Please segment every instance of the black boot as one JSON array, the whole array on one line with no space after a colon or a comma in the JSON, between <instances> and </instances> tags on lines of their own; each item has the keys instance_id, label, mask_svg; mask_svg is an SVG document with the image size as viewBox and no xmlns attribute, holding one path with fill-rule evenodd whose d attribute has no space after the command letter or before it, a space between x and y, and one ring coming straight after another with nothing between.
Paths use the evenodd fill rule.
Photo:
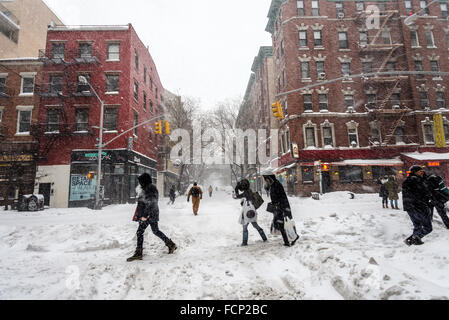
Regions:
<instances>
[{"instance_id":1,"label":"black boot","mask_svg":"<svg viewBox=\"0 0 449 320\"><path fill-rule=\"evenodd\" d=\"M129 262L136 260L142 260L143 254L143 249L141 248L136 248L136 250L134 254L134 255L127 259L128 263Z\"/></svg>"},{"instance_id":2,"label":"black boot","mask_svg":"<svg viewBox=\"0 0 449 320\"><path fill-rule=\"evenodd\" d=\"M413 236L412 236L408 237L408 238L404 240L404 243L409 246L411 246L413 244L412 240Z\"/></svg>"},{"instance_id":3,"label":"black boot","mask_svg":"<svg viewBox=\"0 0 449 320\"><path fill-rule=\"evenodd\" d=\"M425 243L417 236L412 236L412 244L415 245L422 245Z\"/></svg>"},{"instance_id":4,"label":"black boot","mask_svg":"<svg viewBox=\"0 0 449 320\"><path fill-rule=\"evenodd\" d=\"M176 244L171 241L173 240L169 239L168 240L166 243L166 247L167 246L169 250L168 254L172 254L177 248Z\"/></svg>"}]
</instances>

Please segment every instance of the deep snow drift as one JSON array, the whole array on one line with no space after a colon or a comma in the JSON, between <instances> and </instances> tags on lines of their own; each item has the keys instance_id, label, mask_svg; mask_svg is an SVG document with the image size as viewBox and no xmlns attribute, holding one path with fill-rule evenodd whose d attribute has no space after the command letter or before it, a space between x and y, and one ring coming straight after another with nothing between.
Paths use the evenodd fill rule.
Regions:
<instances>
[{"instance_id":1,"label":"deep snow drift","mask_svg":"<svg viewBox=\"0 0 449 320\"><path fill-rule=\"evenodd\" d=\"M127 263L126 258L134 252L137 224L131 221L135 205L109 206L100 211L85 209L51 209L35 213L21 213L13 211L1 211L0 218L0 299L427 299L447 299L449 295L449 254L448 245L449 233L435 216L434 232L424 239L426 245L408 247L402 242L411 232L412 225L404 210L381 209L381 200L376 194L358 195L352 201L345 192L327 194L319 201L303 198L292 198L293 215L301 237L295 246L290 248L282 246L282 237L268 235L269 241L263 244L256 230L249 226L249 247L239 247L242 236L241 226L237 223L240 207L239 202L222 191L210 198L205 192L198 216L193 216L190 203L183 197L177 198L174 206L167 206L168 199L160 199L161 215L160 228L179 246L174 255L168 255L165 245L148 230L145 237L143 261ZM264 210L259 210L259 223L268 234L272 215Z\"/></svg>"}]
</instances>

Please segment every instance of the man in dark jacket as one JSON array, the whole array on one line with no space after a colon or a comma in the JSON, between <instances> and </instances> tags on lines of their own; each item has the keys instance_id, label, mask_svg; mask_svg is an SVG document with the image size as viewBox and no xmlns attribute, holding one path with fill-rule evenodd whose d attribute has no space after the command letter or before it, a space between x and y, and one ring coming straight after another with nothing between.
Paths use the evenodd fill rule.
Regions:
<instances>
[{"instance_id":1,"label":"man in dark jacket","mask_svg":"<svg viewBox=\"0 0 449 320\"><path fill-rule=\"evenodd\" d=\"M169 192L170 201L169 204L171 201L171 204L174 204L176 196L175 191L175 187L173 184Z\"/></svg>"},{"instance_id":2,"label":"man in dark jacket","mask_svg":"<svg viewBox=\"0 0 449 320\"><path fill-rule=\"evenodd\" d=\"M158 199L158 190L152 183L152 177L147 173L143 173L138 179L141 190L138 190L138 200L136 218L139 224L139 227L137 231L137 245L136 250L133 256L127 259L128 262L136 260L142 260L143 254L143 247L144 233L147 227L150 225L153 233L155 235L165 242L165 244L169 249L169 254L173 253L177 248L175 244L172 240L167 238L165 234L160 231L158 227L159 216Z\"/></svg>"},{"instance_id":3,"label":"man in dark jacket","mask_svg":"<svg viewBox=\"0 0 449 320\"><path fill-rule=\"evenodd\" d=\"M289 202L287 196L283 187L281 183L276 179L275 175L263 175L264 179L269 187L271 202L275 212L273 213L274 217L273 223L275 228L281 232L285 246L289 246L294 245L297 240L299 236L290 244L289 240L284 227L284 217L289 217L287 218L293 219Z\"/></svg>"},{"instance_id":4,"label":"man in dark jacket","mask_svg":"<svg viewBox=\"0 0 449 320\"><path fill-rule=\"evenodd\" d=\"M407 211L414 226L413 235L406 239L405 242L408 245L422 245L423 243L421 239L428 234L432 232L432 218L429 203L432 197L425 183L424 175L425 173L422 167L415 165L410 168L410 174L402 184L403 198L403 203L404 211Z\"/></svg>"},{"instance_id":5,"label":"man in dark jacket","mask_svg":"<svg viewBox=\"0 0 449 320\"><path fill-rule=\"evenodd\" d=\"M443 179L439 176L434 174L427 177L426 181L429 189L432 195L432 199L430 208L431 210L431 214L433 217L433 211L435 207L442 220L447 229L449 229L449 219L446 213L445 203L449 200L449 190L445 185Z\"/></svg>"}]
</instances>

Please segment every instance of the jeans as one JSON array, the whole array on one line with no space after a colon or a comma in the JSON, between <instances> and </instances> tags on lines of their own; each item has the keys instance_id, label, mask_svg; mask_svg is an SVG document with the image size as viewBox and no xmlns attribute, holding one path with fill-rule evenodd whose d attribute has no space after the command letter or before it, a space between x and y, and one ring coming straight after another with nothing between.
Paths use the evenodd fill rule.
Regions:
<instances>
[{"instance_id":1,"label":"jeans","mask_svg":"<svg viewBox=\"0 0 449 320\"><path fill-rule=\"evenodd\" d=\"M433 217L434 208L436 208L437 212L440 216L445 226L449 229L449 219L446 212L445 206L444 204L440 202L436 202L431 208L431 216Z\"/></svg>"},{"instance_id":2,"label":"jeans","mask_svg":"<svg viewBox=\"0 0 449 320\"><path fill-rule=\"evenodd\" d=\"M168 240L169 240L164 233L161 232L158 227L158 222L143 221L139 220L139 227L137 231L137 248L142 249L143 245L144 235L146 229L150 224L153 234L155 235L165 242L166 244Z\"/></svg>"},{"instance_id":3,"label":"jeans","mask_svg":"<svg viewBox=\"0 0 449 320\"><path fill-rule=\"evenodd\" d=\"M252 226L258 231L264 242L265 240L266 242L267 238L263 230L257 223L258 222L251 222ZM248 224L244 224L243 227L243 240L242 245L247 245L248 241Z\"/></svg>"},{"instance_id":4,"label":"jeans","mask_svg":"<svg viewBox=\"0 0 449 320\"><path fill-rule=\"evenodd\" d=\"M409 215L414 227L413 234L415 236L422 238L428 234L432 232L432 217L430 209L428 209L424 212L412 211L407 211L408 215Z\"/></svg>"},{"instance_id":5,"label":"jeans","mask_svg":"<svg viewBox=\"0 0 449 320\"><path fill-rule=\"evenodd\" d=\"M390 200L391 208L398 208L398 200ZM393 206L393 202L394 202L395 206Z\"/></svg>"}]
</instances>

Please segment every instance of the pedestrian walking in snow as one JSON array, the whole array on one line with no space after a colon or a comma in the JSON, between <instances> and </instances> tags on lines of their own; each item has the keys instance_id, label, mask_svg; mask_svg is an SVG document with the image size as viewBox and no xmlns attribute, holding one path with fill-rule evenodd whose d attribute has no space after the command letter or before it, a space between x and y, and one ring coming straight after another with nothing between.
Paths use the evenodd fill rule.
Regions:
<instances>
[{"instance_id":1,"label":"pedestrian walking in snow","mask_svg":"<svg viewBox=\"0 0 449 320\"><path fill-rule=\"evenodd\" d=\"M388 199L390 200L391 208L394 209L399 210L398 203L399 198L398 193L398 189L399 187L394 176L390 176L385 184L385 187L388 193Z\"/></svg>"},{"instance_id":2,"label":"pedestrian walking in snow","mask_svg":"<svg viewBox=\"0 0 449 320\"><path fill-rule=\"evenodd\" d=\"M195 216L197 216L200 203L200 201L202 198L203 192L202 194L202 189L198 186L196 182L192 185L194 186L189 190L188 195L187 201L189 202L190 201L190 197L192 197L193 212Z\"/></svg>"},{"instance_id":3,"label":"pedestrian walking in snow","mask_svg":"<svg viewBox=\"0 0 449 320\"><path fill-rule=\"evenodd\" d=\"M250 189L250 184L247 179L243 179L237 183L234 192L234 199L243 199L241 203L242 209L239 220L239 223L243 225L243 237L242 246L247 246L248 242L248 225L251 223L254 228L258 231L263 241L267 241L267 238L265 234L263 229L258 225L257 220L257 211L254 205L255 200L252 192Z\"/></svg>"},{"instance_id":4,"label":"pedestrian walking in snow","mask_svg":"<svg viewBox=\"0 0 449 320\"><path fill-rule=\"evenodd\" d=\"M208 189L209 193L209 196L212 197L213 189L214 188L210 185Z\"/></svg>"},{"instance_id":5,"label":"pedestrian walking in snow","mask_svg":"<svg viewBox=\"0 0 449 320\"><path fill-rule=\"evenodd\" d=\"M379 195L382 199L382 207L384 208L388 208L388 192L385 186L385 183L389 180L385 177L383 178L378 180L378 182L381 186L380 187Z\"/></svg>"},{"instance_id":6,"label":"pedestrian walking in snow","mask_svg":"<svg viewBox=\"0 0 449 320\"><path fill-rule=\"evenodd\" d=\"M168 253L172 254L177 248L176 244L163 233L159 230L158 223L159 219L158 196L158 190L152 183L152 178L147 172L138 177L139 185L136 189L138 202L135 216L135 220L140 224L137 231L137 246L134 255L127 259L128 262L136 260L142 260L143 254L143 248L144 234L147 227L150 226L154 235L155 235L161 239L169 249Z\"/></svg>"},{"instance_id":7,"label":"pedestrian walking in snow","mask_svg":"<svg viewBox=\"0 0 449 320\"><path fill-rule=\"evenodd\" d=\"M294 245L297 240L298 240L299 236L290 243L285 229L284 222L284 218L287 217L291 220L293 219L289 202L286 194L282 185L273 174L263 175L266 182L269 186L269 190L271 201L271 206L269 203L269 207L273 208L272 212L274 216L273 223L274 228L280 231L284 242L284 246L289 246Z\"/></svg>"},{"instance_id":8,"label":"pedestrian walking in snow","mask_svg":"<svg viewBox=\"0 0 449 320\"><path fill-rule=\"evenodd\" d=\"M427 185L432 195L431 206L430 204L431 215L433 216L434 209L435 207L442 220L447 229L449 229L449 219L447 215L447 210L444 204L449 201L449 191L444 182L443 178L434 174L426 177Z\"/></svg>"},{"instance_id":9,"label":"pedestrian walking in snow","mask_svg":"<svg viewBox=\"0 0 449 320\"><path fill-rule=\"evenodd\" d=\"M173 184L171 188L170 189L169 194L170 202L168 203L174 204L176 196L175 187Z\"/></svg>"},{"instance_id":10,"label":"pedestrian walking in snow","mask_svg":"<svg viewBox=\"0 0 449 320\"><path fill-rule=\"evenodd\" d=\"M423 243L421 239L428 234L432 232L432 215L429 207L429 203L432 197L425 182L424 176L425 172L421 166L415 165L410 168L410 175L405 180L402 185L404 212L406 210L414 226L413 233L410 237L405 240L406 245L422 245Z\"/></svg>"}]
</instances>

